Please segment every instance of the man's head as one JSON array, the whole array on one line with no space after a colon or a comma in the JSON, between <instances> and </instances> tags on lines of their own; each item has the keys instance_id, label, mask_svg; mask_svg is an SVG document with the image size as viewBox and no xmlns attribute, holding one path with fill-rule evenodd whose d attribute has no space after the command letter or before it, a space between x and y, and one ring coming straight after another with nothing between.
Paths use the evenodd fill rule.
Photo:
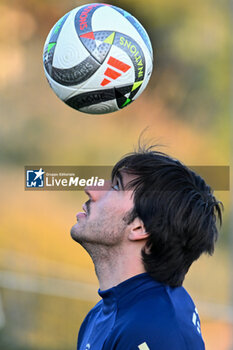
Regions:
<instances>
[{"instance_id":1,"label":"man's head","mask_svg":"<svg viewBox=\"0 0 233 350\"><path fill-rule=\"evenodd\" d=\"M221 204L214 197L211 189L201 177L178 161L161 152L153 151L153 146L127 155L114 166L112 173L113 180L120 173L126 173L135 177L126 187L133 190L134 204L128 223L132 222L137 217L141 219L149 236L142 251L142 258L145 269L156 280L172 286L180 286L192 262L198 259L203 252L213 255L214 245L218 237L218 231L216 225L216 220L222 221Z\"/></svg>"},{"instance_id":2,"label":"man's head","mask_svg":"<svg viewBox=\"0 0 233 350\"><path fill-rule=\"evenodd\" d=\"M123 261L128 251L134 255L133 249L138 249L138 254L146 271L158 281L171 286L177 286L181 285L188 270L193 261L197 259L204 252L212 254L218 235L216 224L217 217L221 220L221 209L210 188L203 179L178 161L161 152L153 151L151 147L147 149L140 148L137 152L127 155L114 166L112 173L112 181L106 184L104 190L89 187L85 190L90 199L83 207L85 212L77 215L78 223L72 227L71 232L72 238L84 246L94 259L97 254L99 259L104 254L117 249L122 255Z\"/></svg>"}]
</instances>

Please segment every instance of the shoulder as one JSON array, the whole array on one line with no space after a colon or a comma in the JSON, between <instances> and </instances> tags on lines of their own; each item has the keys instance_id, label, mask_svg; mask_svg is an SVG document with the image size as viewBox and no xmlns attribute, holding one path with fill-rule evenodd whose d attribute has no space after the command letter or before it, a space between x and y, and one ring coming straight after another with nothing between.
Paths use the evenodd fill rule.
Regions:
<instances>
[{"instance_id":1,"label":"shoulder","mask_svg":"<svg viewBox=\"0 0 233 350\"><path fill-rule=\"evenodd\" d=\"M102 300L100 300L88 313L83 321L79 330L79 334L78 338L81 339L83 335L84 331L85 333L86 328L89 323L93 323L98 316L100 311L102 307Z\"/></svg>"},{"instance_id":2,"label":"shoulder","mask_svg":"<svg viewBox=\"0 0 233 350\"><path fill-rule=\"evenodd\" d=\"M164 327L166 328L171 322L174 326L177 314L177 306L173 299L179 300L182 304L183 307L186 301L182 302L182 301L186 295L183 290L179 288L179 297L177 293L170 292L170 288L164 285L154 288L153 283L150 288L144 290L136 291L129 299L128 295L119 305L118 310L118 319L124 319L124 325L130 324L134 324L134 326L141 325L142 322L149 327L154 326L158 324L160 328ZM173 289L177 290L178 288Z\"/></svg>"},{"instance_id":3,"label":"shoulder","mask_svg":"<svg viewBox=\"0 0 233 350\"><path fill-rule=\"evenodd\" d=\"M84 319L82 325L92 320L97 317L99 313L102 308L102 300L100 300L87 314Z\"/></svg>"},{"instance_id":4,"label":"shoulder","mask_svg":"<svg viewBox=\"0 0 233 350\"><path fill-rule=\"evenodd\" d=\"M117 347L112 349L121 349L126 348L130 350L132 349L149 350L153 349L164 350L191 350L195 349L204 350L204 344L201 336L192 323L192 317L195 306L186 291L182 288L171 288L163 286L159 289L152 288L136 296L133 301L120 307L119 308L115 326L111 334L111 338L110 342L117 342ZM193 344L190 347L190 341Z\"/></svg>"}]
</instances>

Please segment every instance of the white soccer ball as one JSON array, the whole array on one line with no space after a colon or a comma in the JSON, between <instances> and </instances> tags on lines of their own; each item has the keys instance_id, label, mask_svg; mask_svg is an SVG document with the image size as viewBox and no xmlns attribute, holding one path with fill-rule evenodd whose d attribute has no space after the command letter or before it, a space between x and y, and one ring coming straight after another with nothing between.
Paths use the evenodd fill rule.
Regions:
<instances>
[{"instance_id":1,"label":"white soccer ball","mask_svg":"<svg viewBox=\"0 0 233 350\"><path fill-rule=\"evenodd\" d=\"M44 45L43 60L44 68L47 79L51 87L58 97L68 105L82 112L94 114L101 114L108 113L122 109L136 99L143 91L147 85L152 72L153 64L153 55L151 43L148 34L136 18L120 8L110 5L98 3L93 3L75 8L62 17L51 30Z\"/></svg>"}]
</instances>

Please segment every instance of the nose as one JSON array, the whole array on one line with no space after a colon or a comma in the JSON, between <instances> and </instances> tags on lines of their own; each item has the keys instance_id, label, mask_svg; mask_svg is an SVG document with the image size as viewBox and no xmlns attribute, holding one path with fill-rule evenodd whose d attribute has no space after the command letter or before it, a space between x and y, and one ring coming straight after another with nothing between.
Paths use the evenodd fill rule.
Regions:
<instances>
[{"instance_id":1,"label":"nose","mask_svg":"<svg viewBox=\"0 0 233 350\"><path fill-rule=\"evenodd\" d=\"M111 188L111 181L109 180L105 180L103 186L97 186L99 185L93 186L86 186L85 191L85 192L89 197L92 201L95 201L102 197L106 195L106 194Z\"/></svg>"}]
</instances>

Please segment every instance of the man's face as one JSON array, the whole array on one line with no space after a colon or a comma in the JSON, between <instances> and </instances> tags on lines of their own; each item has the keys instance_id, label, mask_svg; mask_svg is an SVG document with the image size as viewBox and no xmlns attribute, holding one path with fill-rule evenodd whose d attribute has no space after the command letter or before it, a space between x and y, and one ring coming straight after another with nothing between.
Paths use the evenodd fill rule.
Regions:
<instances>
[{"instance_id":1,"label":"man's face","mask_svg":"<svg viewBox=\"0 0 233 350\"><path fill-rule=\"evenodd\" d=\"M96 187L88 187L85 191L89 198L89 200L83 205L84 212L77 214L77 223L71 228L71 235L74 240L85 246L86 243L105 246L113 246L120 245L127 237L126 229L128 225L126 218L133 208L133 190L123 190L128 182L132 180L132 176L122 172L118 177L115 178L113 182L105 182L104 190Z\"/></svg>"}]
</instances>

